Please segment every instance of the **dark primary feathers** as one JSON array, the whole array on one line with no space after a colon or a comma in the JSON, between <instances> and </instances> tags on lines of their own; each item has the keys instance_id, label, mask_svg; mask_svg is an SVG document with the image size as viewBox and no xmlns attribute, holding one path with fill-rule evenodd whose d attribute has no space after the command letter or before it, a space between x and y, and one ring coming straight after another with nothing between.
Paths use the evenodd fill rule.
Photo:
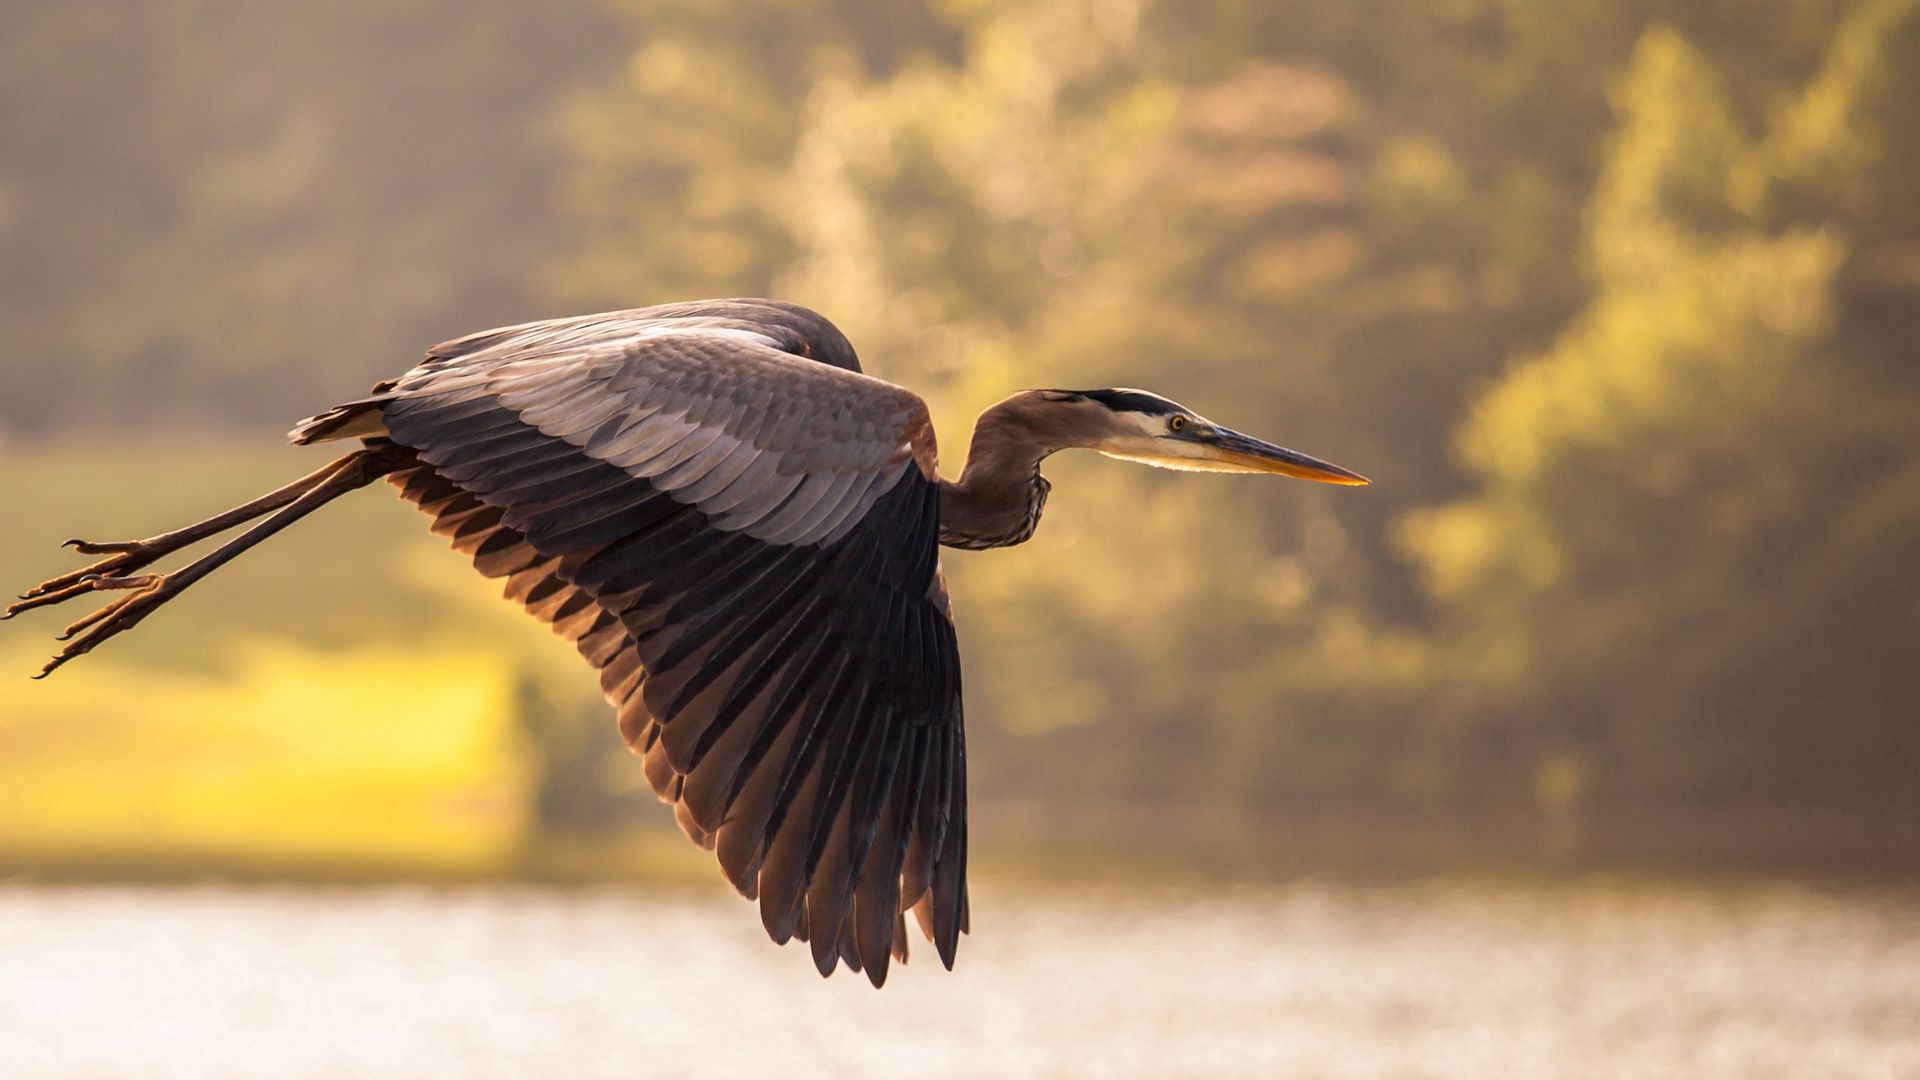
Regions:
<instances>
[{"instance_id":1,"label":"dark primary feathers","mask_svg":"<svg viewBox=\"0 0 1920 1080\"><path fill-rule=\"evenodd\" d=\"M967 923L965 754L957 648L938 568L938 506L932 433L924 403L913 393L863 375L846 340L817 314L769 301L730 301L661 307L494 330L434 347L425 362L366 399L333 409L296 429L296 441L380 434L412 452L418 464L390 477L487 576L505 578L507 593L572 641L592 664L652 787L743 894L756 899L773 940L806 939L823 974L842 959L880 984L891 957L906 958L903 913L911 909L948 966Z\"/></svg>"}]
</instances>

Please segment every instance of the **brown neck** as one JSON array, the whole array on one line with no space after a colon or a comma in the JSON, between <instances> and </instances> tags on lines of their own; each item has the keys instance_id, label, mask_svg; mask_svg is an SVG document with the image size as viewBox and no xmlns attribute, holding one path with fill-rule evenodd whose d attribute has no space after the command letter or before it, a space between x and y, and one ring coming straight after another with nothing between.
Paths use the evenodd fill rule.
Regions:
<instances>
[{"instance_id":1,"label":"brown neck","mask_svg":"<svg viewBox=\"0 0 1920 1080\"><path fill-rule=\"evenodd\" d=\"M950 546L971 549L1010 546L1028 540L1037 525L1050 486L1038 471L1041 460L1062 446L1039 434L1025 403L1018 396L986 410L977 421L966 463L958 481L940 480L940 543Z\"/></svg>"}]
</instances>

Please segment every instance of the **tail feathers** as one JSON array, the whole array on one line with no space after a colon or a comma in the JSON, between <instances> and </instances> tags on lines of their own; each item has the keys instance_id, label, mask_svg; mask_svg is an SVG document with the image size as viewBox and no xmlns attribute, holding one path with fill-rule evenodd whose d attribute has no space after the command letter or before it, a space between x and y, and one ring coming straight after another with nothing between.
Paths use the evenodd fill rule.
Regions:
<instances>
[{"instance_id":1,"label":"tail feathers","mask_svg":"<svg viewBox=\"0 0 1920 1080\"><path fill-rule=\"evenodd\" d=\"M387 435L387 431L381 406L391 399L390 395L378 395L341 404L301 421L289 434L289 441L295 445L304 445L355 437L371 437Z\"/></svg>"}]
</instances>

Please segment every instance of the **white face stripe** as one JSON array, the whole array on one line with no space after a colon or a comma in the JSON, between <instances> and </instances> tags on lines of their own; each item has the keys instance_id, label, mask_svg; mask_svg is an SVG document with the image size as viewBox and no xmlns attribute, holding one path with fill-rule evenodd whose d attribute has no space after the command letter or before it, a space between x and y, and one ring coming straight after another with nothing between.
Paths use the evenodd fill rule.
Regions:
<instances>
[{"instance_id":1,"label":"white face stripe","mask_svg":"<svg viewBox=\"0 0 1920 1080\"><path fill-rule=\"evenodd\" d=\"M1151 415L1137 412L1120 414L1118 426L1128 429L1105 439L1093 449L1112 458L1180 471L1252 474L1261 470L1221 460L1216 455L1216 451L1207 444L1179 438L1169 438L1169 422L1173 415L1186 416L1192 429L1206 430L1217 426L1197 415L1183 411L1172 415Z\"/></svg>"}]
</instances>

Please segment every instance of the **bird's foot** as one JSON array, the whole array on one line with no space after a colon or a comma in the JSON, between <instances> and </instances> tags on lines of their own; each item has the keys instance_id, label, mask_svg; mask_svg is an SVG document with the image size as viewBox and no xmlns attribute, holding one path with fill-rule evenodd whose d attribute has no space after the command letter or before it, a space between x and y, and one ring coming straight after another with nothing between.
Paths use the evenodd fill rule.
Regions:
<instances>
[{"instance_id":1,"label":"bird's foot","mask_svg":"<svg viewBox=\"0 0 1920 1080\"><path fill-rule=\"evenodd\" d=\"M84 554L108 556L84 567L46 580L21 594L19 600L0 612L0 619L9 619L28 610L58 604L84 594L100 591L130 591L67 627L55 639L69 643L33 677L39 679L134 624L184 586L170 587L166 576L133 573L184 545L151 540L105 543L71 540L64 544Z\"/></svg>"},{"instance_id":2,"label":"bird's foot","mask_svg":"<svg viewBox=\"0 0 1920 1080\"><path fill-rule=\"evenodd\" d=\"M65 542L61 546L71 548L81 554L126 554L143 552L155 546L151 541L105 542L92 542L75 538Z\"/></svg>"},{"instance_id":3,"label":"bird's foot","mask_svg":"<svg viewBox=\"0 0 1920 1080\"><path fill-rule=\"evenodd\" d=\"M129 595L118 598L66 627L55 639L68 643L32 678L42 679L67 662L87 653L114 636L129 629L189 584L167 575L108 576L91 573L59 591L58 600L90 591L129 591Z\"/></svg>"},{"instance_id":4,"label":"bird's foot","mask_svg":"<svg viewBox=\"0 0 1920 1080\"><path fill-rule=\"evenodd\" d=\"M389 445L355 451L302 478L247 503L188 526L139 541L102 543L72 540L66 544L84 554L107 556L83 568L49 579L26 591L0 615L0 620L96 591L123 591L127 594L65 628L58 640L69 642L34 678L44 678L59 667L131 627L205 575L333 499L371 483L412 461L411 453ZM266 518L208 554L166 575L132 573L174 552L262 516Z\"/></svg>"},{"instance_id":5,"label":"bird's foot","mask_svg":"<svg viewBox=\"0 0 1920 1080\"><path fill-rule=\"evenodd\" d=\"M133 586L91 583L87 579L110 581L139 579L125 577L132 571L143 568L183 545L159 543L151 540L122 542L96 543L75 539L63 544L85 555L104 554L108 557L81 568L46 580L20 594L17 602L6 608L0 619L7 619L28 610L58 603L97 588L133 587Z\"/></svg>"}]
</instances>

